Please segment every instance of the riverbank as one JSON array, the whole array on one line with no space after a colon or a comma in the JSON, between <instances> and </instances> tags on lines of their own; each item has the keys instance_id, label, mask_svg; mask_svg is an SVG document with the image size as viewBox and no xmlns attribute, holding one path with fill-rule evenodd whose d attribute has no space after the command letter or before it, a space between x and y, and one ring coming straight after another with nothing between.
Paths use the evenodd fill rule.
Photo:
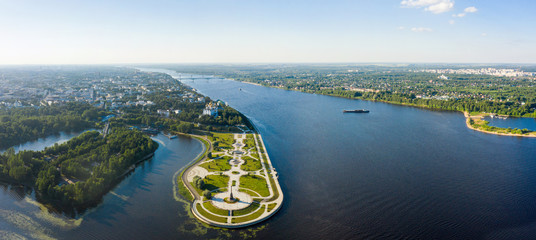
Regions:
<instances>
[{"instance_id":1,"label":"riverbank","mask_svg":"<svg viewBox=\"0 0 536 240\"><path fill-rule=\"evenodd\" d=\"M491 114L487 113L481 113L470 117L477 123L471 124L468 116L465 111L461 110L437 108L426 105L420 104L398 102L382 100L364 98L360 97L348 97L336 95L310 92L285 88L276 86L268 86L256 83L253 83L245 81L240 81L240 82L259 86L275 88L285 90L296 91L305 93L309 93L341 98L369 101L374 102L378 102L402 106L407 106L420 108L432 110L445 111L454 111L464 113L466 119L466 123L467 127L473 130L485 133L498 135L503 136L531 137L536 137L536 131L526 131L518 129L514 129L504 128L489 126L487 121L480 119ZM502 117L510 117L533 118L526 116L513 116L505 115ZM522 131L517 133L513 131Z\"/></svg>"},{"instance_id":2,"label":"riverbank","mask_svg":"<svg viewBox=\"0 0 536 240\"><path fill-rule=\"evenodd\" d=\"M487 121L486 121L481 118L490 115L486 113L482 113L473 115L471 115L468 111L463 112L466 119L466 124L468 128L477 131L485 133L498 135L505 136L528 137L536 137L536 132L531 131L524 133L513 133L510 131L517 131L515 130L509 129L489 126ZM523 130L516 130L521 131Z\"/></svg>"},{"instance_id":3,"label":"riverbank","mask_svg":"<svg viewBox=\"0 0 536 240\"><path fill-rule=\"evenodd\" d=\"M188 200L193 201L200 198L199 194L198 194L188 182L186 178L185 173L187 173L193 168L200 162L206 159L209 152L212 152L212 142L207 139L203 136L178 132L174 132L174 134L179 135L190 137L195 139L199 141L203 144L203 152L201 153L188 164L183 170L179 172L177 177L176 175L173 180L177 182L176 187L176 191L182 196Z\"/></svg>"},{"instance_id":4,"label":"riverbank","mask_svg":"<svg viewBox=\"0 0 536 240\"><path fill-rule=\"evenodd\" d=\"M248 82L244 81L243 83L245 83L258 86L265 86L257 83L249 82Z\"/></svg>"}]
</instances>

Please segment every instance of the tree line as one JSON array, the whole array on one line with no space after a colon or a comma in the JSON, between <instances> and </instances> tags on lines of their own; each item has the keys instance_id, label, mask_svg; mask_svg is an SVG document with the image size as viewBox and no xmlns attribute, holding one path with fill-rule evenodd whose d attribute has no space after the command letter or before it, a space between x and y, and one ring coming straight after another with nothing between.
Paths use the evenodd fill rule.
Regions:
<instances>
[{"instance_id":1,"label":"tree line","mask_svg":"<svg viewBox=\"0 0 536 240\"><path fill-rule=\"evenodd\" d=\"M78 207L83 207L97 203L106 192L118 182L118 178L127 172L132 165L153 153L159 145L138 130L130 130L122 127L112 129L112 133L103 138L102 134L96 131L88 131L62 144L57 144L42 151L22 151L16 154L12 147L0 156L0 178L7 181L21 183L34 188L38 194L39 199L61 206Z\"/></svg>"},{"instance_id":2,"label":"tree line","mask_svg":"<svg viewBox=\"0 0 536 240\"><path fill-rule=\"evenodd\" d=\"M74 131L81 130L93 127L96 119L99 115L100 110L86 103L71 102L64 105L59 105L36 107L13 108L9 109L5 108L0 108L0 149L5 148L22 143L33 140L63 131Z\"/></svg>"}]
</instances>

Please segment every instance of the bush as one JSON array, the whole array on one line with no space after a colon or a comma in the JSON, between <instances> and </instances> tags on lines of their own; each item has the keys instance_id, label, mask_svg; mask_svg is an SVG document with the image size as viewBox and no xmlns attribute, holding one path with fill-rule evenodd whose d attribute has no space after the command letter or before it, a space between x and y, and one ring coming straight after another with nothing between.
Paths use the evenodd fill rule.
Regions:
<instances>
[{"instance_id":1,"label":"bush","mask_svg":"<svg viewBox=\"0 0 536 240\"><path fill-rule=\"evenodd\" d=\"M203 192L203 196L207 199L211 199L212 195L210 191L208 190L204 190Z\"/></svg>"},{"instance_id":2,"label":"bush","mask_svg":"<svg viewBox=\"0 0 536 240\"><path fill-rule=\"evenodd\" d=\"M193 180L193 183L195 187L199 189L203 189L205 184L203 180L203 179L198 176L195 176Z\"/></svg>"}]
</instances>

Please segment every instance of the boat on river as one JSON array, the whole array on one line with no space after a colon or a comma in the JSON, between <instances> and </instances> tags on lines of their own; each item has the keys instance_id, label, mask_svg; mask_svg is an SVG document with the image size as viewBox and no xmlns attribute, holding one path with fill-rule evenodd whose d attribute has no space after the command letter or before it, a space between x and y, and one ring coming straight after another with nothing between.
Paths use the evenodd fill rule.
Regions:
<instances>
[{"instance_id":1,"label":"boat on river","mask_svg":"<svg viewBox=\"0 0 536 240\"><path fill-rule=\"evenodd\" d=\"M343 110L343 113L369 113L369 110L363 109L358 109L354 110Z\"/></svg>"}]
</instances>

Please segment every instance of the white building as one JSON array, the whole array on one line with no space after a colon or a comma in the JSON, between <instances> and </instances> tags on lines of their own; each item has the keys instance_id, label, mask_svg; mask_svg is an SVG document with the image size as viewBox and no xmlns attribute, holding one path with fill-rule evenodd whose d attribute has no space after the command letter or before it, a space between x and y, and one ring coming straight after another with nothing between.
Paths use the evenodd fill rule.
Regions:
<instances>
[{"instance_id":1,"label":"white building","mask_svg":"<svg viewBox=\"0 0 536 240\"><path fill-rule=\"evenodd\" d=\"M158 114L165 117L169 117L170 115L170 111L168 110L164 110L158 109L157 112Z\"/></svg>"},{"instance_id":2,"label":"white building","mask_svg":"<svg viewBox=\"0 0 536 240\"><path fill-rule=\"evenodd\" d=\"M208 103L210 104L207 104L204 110L202 115L210 115L216 117L218 116L218 108L217 104L212 103Z\"/></svg>"}]
</instances>

